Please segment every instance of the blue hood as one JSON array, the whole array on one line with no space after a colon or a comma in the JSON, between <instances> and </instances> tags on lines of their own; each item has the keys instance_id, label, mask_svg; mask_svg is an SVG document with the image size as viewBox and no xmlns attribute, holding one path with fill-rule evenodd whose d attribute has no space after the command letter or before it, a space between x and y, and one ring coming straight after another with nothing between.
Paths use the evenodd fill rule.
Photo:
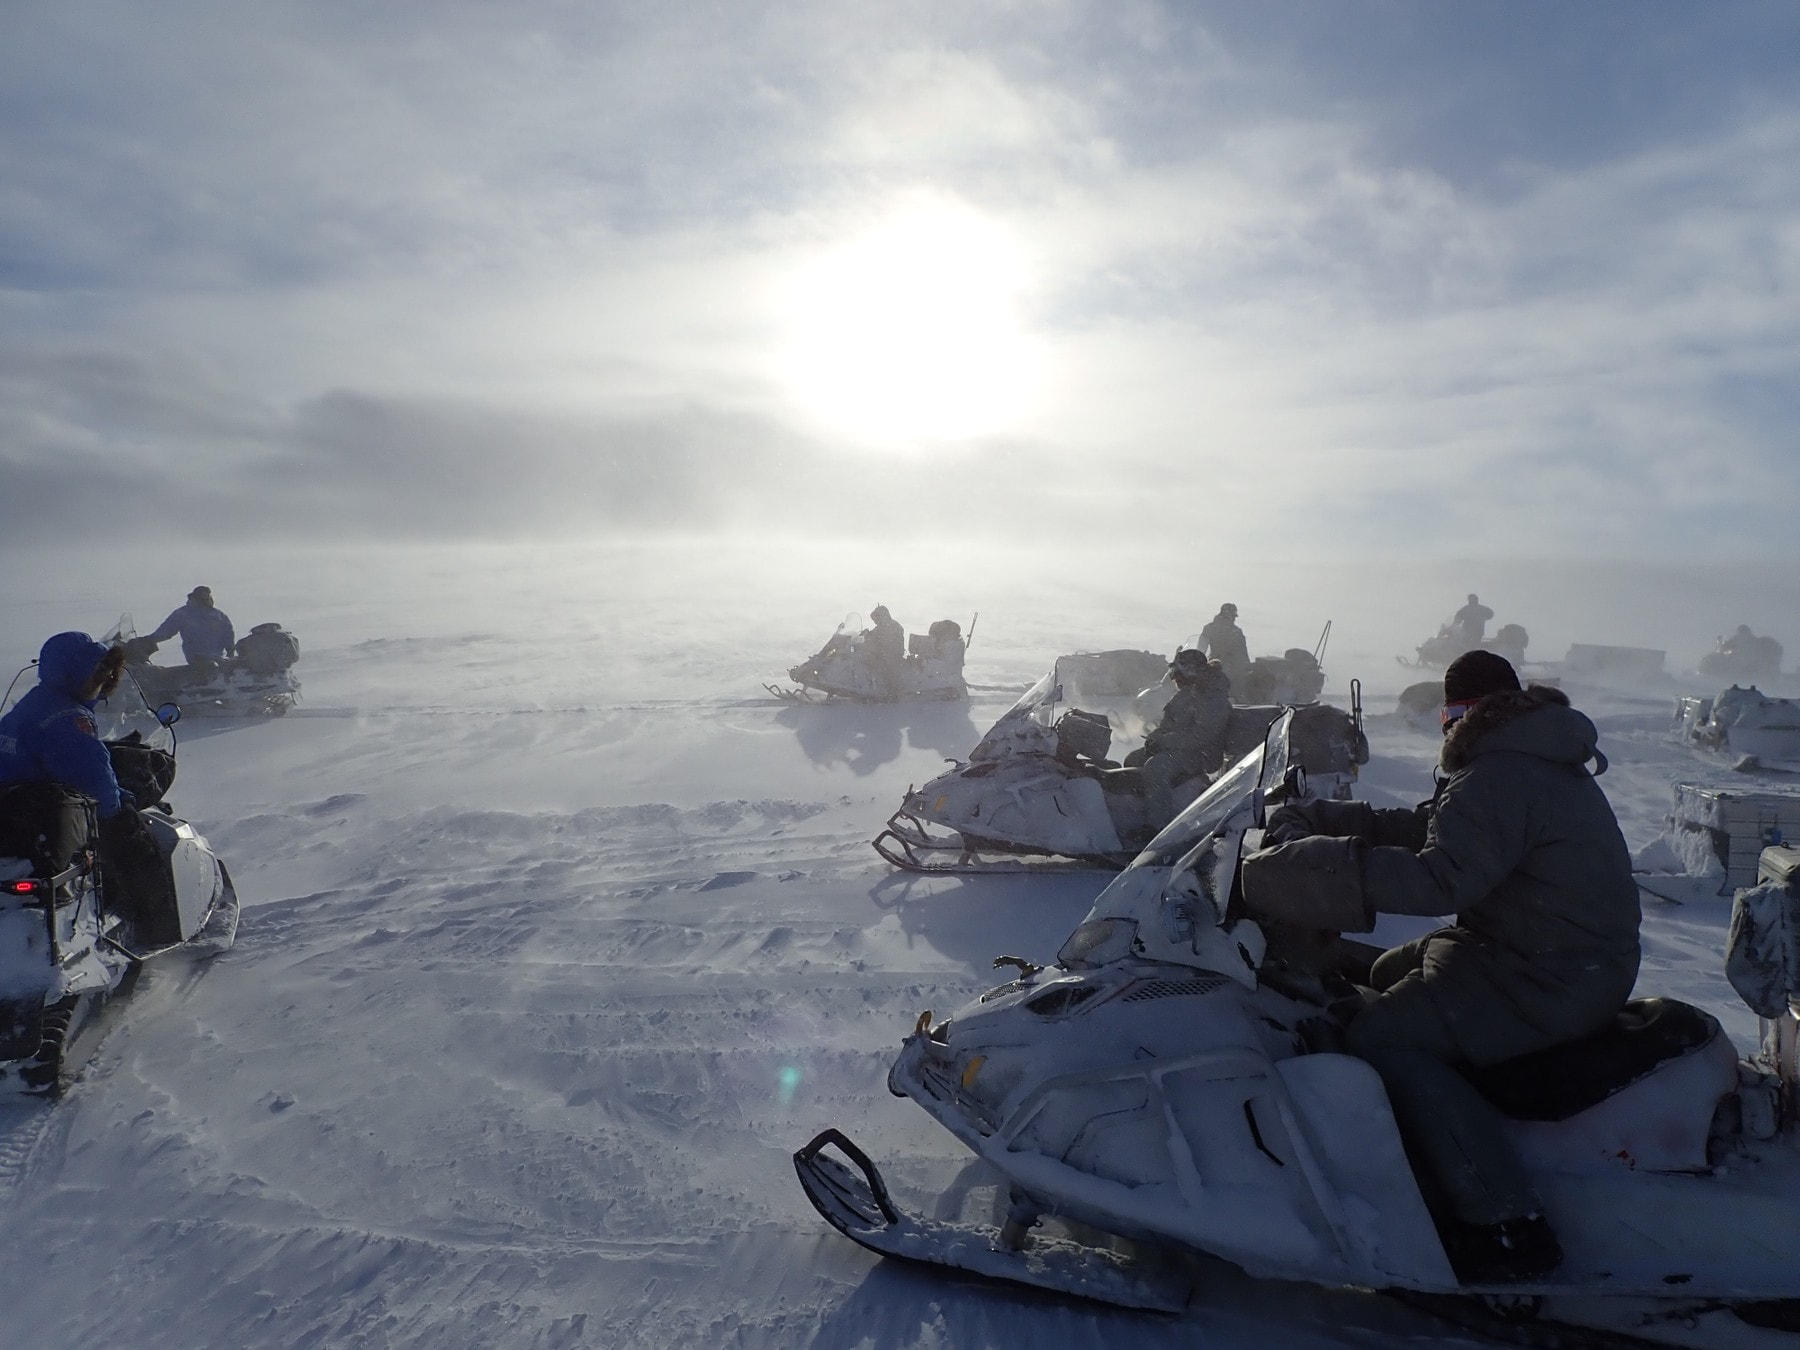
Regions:
<instances>
[{"instance_id":1,"label":"blue hood","mask_svg":"<svg viewBox=\"0 0 1800 1350\"><path fill-rule=\"evenodd\" d=\"M77 697L108 648L84 632L70 631L54 635L44 643L39 656L39 681L73 698Z\"/></svg>"}]
</instances>

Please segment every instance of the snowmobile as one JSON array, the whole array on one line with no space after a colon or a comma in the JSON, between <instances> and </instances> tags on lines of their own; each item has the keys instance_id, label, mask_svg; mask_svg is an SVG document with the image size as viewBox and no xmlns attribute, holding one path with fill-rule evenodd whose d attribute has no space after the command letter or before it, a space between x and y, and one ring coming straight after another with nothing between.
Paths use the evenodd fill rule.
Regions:
<instances>
[{"instance_id":1,"label":"snowmobile","mask_svg":"<svg viewBox=\"0 0 1800 1350\"><path fill-rule=\"evenodd\" d=\"M188 714L224 716L279 716L290 710L298 700L300 685L292 670L300 655L299 641L278 623L260 623L236 642L236 655L223 660L194 662L178 666L152 665L151 658L161 644L136 635L129 615L125 615L102 640L124 646L127 666L149 700L177 702Z\"/></svg>"},{"instance_id":2,"label":"snowmobile","mask_svg":"<svg viewBox=\"0 0 1800 1350\"><path fill-rule=\"evenodd\" d=\"M1315 702L1324 690L1325 674L1321 663L1331 634L1332 624L1327 620L1314 649L1288 648L1279 656L1259 656L1252 659L1248 669L1231 692L1233 702L1249 705L1271 705L1292 706Z\"/></svg>"},{"instance_id":3,"label":"snowmobile","mask_svg":"<svg viewBox=\"0 0 1800 1350\"><path fill-rule=\"evenodd\" d=\"M1726 757L1740 770L1800 773L1800 701L1766 696L1753 686L1744 688L1734 685L1712 698L1686 697L1677 700L1671 731L1677 740L1703 752Z\"/></svg>"},{"instance_id":4,"label":"snowmobile","mask_svg":"<svg viewBox=\"0 0 1800 1350\"><path fill-rule=\"evenodd\" d=\"M986 734L967 758L908 794L871 845L883 858L902 869L924 872L1031 872L1053 867L1123 868L1162 823L1148 818L1140 771L1120 765L1155 722L1172 691L1167 684L1139 687L1147 675L1164 676L1169 662L1152 652L1112 651L1063 656ZM1360 687L1353 681L1352 712L1315 703L1296 710L1294 739L1302 759L1322 791L1345 797L1369 753L1361 724ZM1265 729L1285 710L1266 705L1232 707L1226 740L1227 761L1261 743ZM1197 777L1175 785L1176 806L1184 806L1207 788L1209 778Z\"/></svg>"},{"instance_id":5,"label":"snowmobile","mask_svg":"<svg viewBox=\"0 0 1800 1350\"><path fill-rule=\"evenodd\" d=\"M1346 982L1344 958L1367 962L1376 949L1335 935L1260 925L1244 912L1239 858L1258 844L1267 806L1312 795L1291 755L1291 712L1107 886L1049 968L1007 956L1017 975L944 1020L923 1012L890 1068L889 1089L916 1102L1002 1178L1005 1222L911 1216L895 1206L874 1163L840 1132L827 1129L793 1155L808 1199L836 1229L873 1251L1124 1306L1178 1311L1188 1300L1192 1252L1222 1258L1259 1277L1393 1292L1454 1316L1489 1309L1561 1323L1689 1328L1713 1318L1800 1327L1800 1271L1789 1250L1800 1177L1793 1057L1800 958L1781 941L1800 919L1800 884L1758 951L1784 965L1771 980L1784 1020L1759 1059L1743 1062L1714 1017L1670 998L1630 1002L1612 1030L1470 1075L1504 1113L1566 1251L1560 1268L1537 1282L1474 1287L1458 1282L1375 1070L1319 1034Z\"/></svg>"},{"instance_id":6,"label":"snowmobile","mask_svg":"<svg viewBox=\"0 0 1800 1350\"><path fill-rule=\"evenodd\" d=\"M1779 681L1783 648L1773 638L1755 635L1743 626L1737 633L1719 640L1716 650L1703 656L1698 665L1699 673L1717 680L1746 683Z\"/></svg>"},{"instance_id":7,"label":"snowmobile","mask_svg":"<svg viewBox=\"0 0 1800 1350\"><path fill-rule=\"evenodd\" d=\"M1459 656L1470 650L1481 649L1492 651L1506 658L1516 669L1523 664L1530 636L1520 624L1504 624L1491 636L1480 642L1470 643L1462 630L1453 624L1442 624L1437 634L1416 648L1416 660L1396 659L1404 666L1422 669L1444 669Z\"/></svg>"},{"instance_id":8,"label":"snowmobile","mask_svg":"<svg viewBox=\"0 0 1800 1350\"><path fill-rule=\"evenodd\" d=\"M122 787L131 792L171 871L174 911L129 922L109 904L108 881L98 857L99 826L94 800L51 782L0 784L0 1095L60 1096L78 1069L78 1052L96 1039L100 1015L111 1000L129 991L144 964L175 950L210 956L230 947L235 938L240 903L226 868L201 835L162 800L174 776L174 725L181 711L171 703L150 712L136 683L128 676L96 710L96 721Z\"/></svg>"},{"instance_id":9,"label":"snowmobile","mask_svg":"<svg viewBox=\"0 0 1800 1350\"><path fill-rule=\"evenodd\" d=\"M890 702L908 700L952 700L969 697L962 670L967 645L960 624L949 618L932 623L925 634L911 633L901 668L892 682L867 659L865 633L858 629L859 615L847 616L817 653L788 672L795 688L764 684L771 694L786 701L806 701L815 692L824 696L859 702ZM972 621L968 641L972 641L974 626Z\"/></svg>"}]
</instances>

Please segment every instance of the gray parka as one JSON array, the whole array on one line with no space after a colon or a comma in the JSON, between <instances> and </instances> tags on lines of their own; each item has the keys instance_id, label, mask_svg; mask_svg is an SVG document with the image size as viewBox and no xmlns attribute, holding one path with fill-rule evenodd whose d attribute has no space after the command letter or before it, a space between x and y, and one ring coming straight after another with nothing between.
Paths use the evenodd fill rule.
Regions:
<instances>
[{"instance_id":1,"label":"gray parka","mask_svg":"<svg viewBox=\"0 0 1800 1350\"><path fill-rule=\"evenodd\" d=\"M1373 808L1364 803L1313 803L1276 814L1267 835L1276 843L1244 860L1244 895L1252 911L1270 918L1368 932L1377 913L1456 916L1453 924L1433 934L1424 947L1422 973L1473 1062L1484 1062L1481 1018L1512 1015L1550 1043L1596 1030L1628 998L1638 970L1640 909L1628 851L1610 805L1585 765L1592 758L1603 772L1595 727L1558 689L1535 686L1486 696L1446 737L1440 762L1447 773L1433 801L1413 810Z\"/></svg>"}]
</instances>

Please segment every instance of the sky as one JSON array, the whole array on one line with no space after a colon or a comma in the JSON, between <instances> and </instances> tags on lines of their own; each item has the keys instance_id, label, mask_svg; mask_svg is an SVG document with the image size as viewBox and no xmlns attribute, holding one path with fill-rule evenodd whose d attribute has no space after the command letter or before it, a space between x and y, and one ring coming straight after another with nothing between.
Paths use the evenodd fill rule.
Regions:
<instances>
[{"instance_id":1,"label":"sky","mask_svg":"<svg viewBox=\"0 0 1800 1350\"><path fill-rule=\"evenodd\" d=\"M228 539L602 538L737 530L885 539L919 535L1177 537L1206 549L1476 557L1757 558L1792 571L1800 350L1800 10L1788 3L1502 0L873 3L272 3L0 0L0 526L12 540L68 538L108 501L115 530Z\"/></svg>"}]
</instances>

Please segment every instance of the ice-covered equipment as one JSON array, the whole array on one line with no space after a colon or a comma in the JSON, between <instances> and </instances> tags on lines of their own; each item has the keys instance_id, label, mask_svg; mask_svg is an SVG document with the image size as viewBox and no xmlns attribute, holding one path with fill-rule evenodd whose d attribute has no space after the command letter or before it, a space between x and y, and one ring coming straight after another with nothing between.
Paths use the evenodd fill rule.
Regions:
<instances>
[{"instance_id":1,"label":"ice-covered equipment","mask_svg":"<svg viewBox=\"0 0 1800 1350\"><path fill-rule=\"evenodd\" d=\"M1769 697L1756 688L1733 685L1713 697L1684 697L1676 701L1672 730L1677 739L1701 751L1725 757L1740 770L1800 773L1800 700Z\"/></svg>"},{"instance_id":2,"label":"ice-covered equipment","mask_svg":"<svg viewBox=\"0 0 1800 1350\"><path fill-rule=\"evenodd\" d=\"M50 782L28 782L0 785L0 1094L59 1095L76 1069L78 1048L88 1043L107 1002L128 990L143 963L173 951L212 955L229 947L235 936L240 903L225 868L202 835L160 800L174 777L173 704L152 713L129 677L95 711L100 736L107 745L122 787L131 791L171 873L175 911L126 922L110 903L107 880L98 856L99 828L92 799Z\"/></svg>"},{"instance_id":3,"label":"ice-covered equipment","mask_svg":"<svg viewBox=\"0 0 1800 1350\"><path fill-rule=\"evenodd\" d=\"M1239 888L1240 856L1258 842L1267 805L1310 795L1290 766L1293 714L1283 715L1260 747L1244 756L1105 889L1049 968L1010 958L1018 974L945 1019L923 1012L890 1068L889 1089L915 1102L989 1166L1004 1192L1004 1223L901 1214L872 1163L828 1131L795 1154L797 1173L813 1205L840 1231L873 1250L1131 1306L1182 1307L1181 1264L1121 1261L1110 1239L1211 1254L1266 1278L1439 1296L1455 1307L1480 1308L1470 1294L1503 1297L1517 1314L1554 1322L1672 1328L1693 1345L1690 1318L1791 1316L1800 1282L1791 1247L1800 1178L1794 1116L1767 1057L1743 1061L1712 1015L1671 999L1637 999L1602 1034L1471 1075L1500 1110L1561 1240L1565 1261L1540 1282L1482 1288L1458 1283L1375 1070L1315 1033L1334 993L1331 966L1367 960L1374 950L1332 934L1291 935L1246 917ZM1039 1249L1031 1230L1040 1223L1060 1230ZM1094 1236L1084 1263L1069 1248Z\"/></svg>"},{"instance_id":4,"label":"ice-covered equipment","mask_svg":"<svg viewBox=\"0 0 1800 1350\"><path fill-rule=\"evenodd\" d=\"M290 710L298 700L301 685L292 670L300 658L300 641L276 622L259 623L238 640L234 657L172 666L153 664L151 658L160 645L136 634L128 614L102 639L125 647L127 665L149 701L178 703L185 714L225 716L278 716Z\"/></svg>"},{"instance_id":5,"label":"ice-covered equipment","mask_svg":"<svg viewBox=\"0 0 1800 1350\"><path fill-rule=\"evenodd\" d=\"M816 695L859 702L963 699L969 695L963 672L967 642L973 638L974 622L966 640L960 624L949 618L933 622L925 633L910 634L905 654L894 668L884 670L879 660L872 660L867 633L859 629L857 615L847 617L816 654L788 671L795 688L765 685L771 694L792 702Z\"/></svg>"},{"instance_id":6,"label":"ice-covered equipment","mask_svg":"<svg viewBox=\"0 0 1800 1350\"><path fill-rule=\"evenodd\" d=\"M1031 871L1055 864L1122 868L1167 821L1149 818L1141 772L1119 765L1157 720L1171 687L1158 682L1168 669L1167 658L1142 650L1067 654L1008 710L964 760L909 793L872 844L887 861L908 870L942 872ZM1346 796L1369 752L1362 730L1359 689L1354 683L1352 711L1315 703L1298 709L1293 732L1296 754L1323 794ZM1233 706L1227 728L1225 763L1255 747L1282 707ZM1176 808L1194 800L1210 783L1210 775L1174 784Z\"/></svg>"}]
</instances>

